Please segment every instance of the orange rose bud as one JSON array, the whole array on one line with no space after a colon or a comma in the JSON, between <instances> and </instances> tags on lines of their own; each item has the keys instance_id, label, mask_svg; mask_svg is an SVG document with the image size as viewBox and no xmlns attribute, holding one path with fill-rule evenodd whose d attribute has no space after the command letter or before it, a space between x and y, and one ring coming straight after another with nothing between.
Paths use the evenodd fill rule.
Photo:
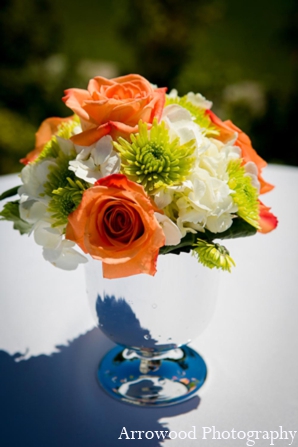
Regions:
<instances>
[{"instance_id":1,"label":"orange rose bud","mask_svg":"<svg viewBox=\"0 0 298 447\"><path fill-rule=\"evenodd\" d=\"M93 258L103 261L103 277L108 278L116 278L125 277L141 273L152 275L156 274L156 263L159 250L165 243L165 235L153 212L161 212L146 193L143 187L129 180L123 174L113 174L97 181L94 186L84 192L80 205L74 212L69 215L66 231L66 238L77 243L85 253L89 253Z\"/></svg>"},{"instance_id":2,"label":"orange rose bud","mask_svg":"<svg viewBox=\"0 0 298 447\"><path fill-rule=\"evenodd\" d=\"M61 123L71 120L74 117L72 116L65 118L53 117L45 119L41 124L38 130L35 135L35 148L26 155L27 156L19 161L25 165L35 160L39 156L43 149L46 143L51 140L52 136L55 135Z\"/></svg>"},{"instance_id":3,"label":"orange rose bud","mask_svg":"<svg viewBox=\"0 0 298 447\"><path fill-rule=\"evenodd\" d=\"M139 75L134 74L111 79L107 79L99 76L89 81L88 90L78 89L69 89L65 91L66 96L62 99L69 108L80 117L82 125L83 132L71 138L76 144L84 146L93 144L100 138L108 133L115 139L121 136L126 139L129 139L130 134L138 132L138 124L140 120L151 125L155 116L159 120L162 114L165 101L165 96L166 88L154 88L146 79Z\"/></svg>"},{"instance_id":4,"label":"orange rose bud","mask_svg":"<svg viewBox=\"0 0 298 447\"><path fill-rule=\"evenodd\" d=\"M222 122L211 110L206 110L206 112L209 116L214 125L217 127L220 132L220 135L214 137L226 144L235 134L237 131L238 135L237 139L233 145L240 147L242 153L242 157L246 163L250 161L254 162L258 169L258 177L260 184L260 194L268 192L274 188L274 186L270 184L263 179L261 175L262 169L267 166L267 163L260 157L252 146L251 141L247 135L240 129L236 126L229 120Z\"/></svg>"}]
</instances>

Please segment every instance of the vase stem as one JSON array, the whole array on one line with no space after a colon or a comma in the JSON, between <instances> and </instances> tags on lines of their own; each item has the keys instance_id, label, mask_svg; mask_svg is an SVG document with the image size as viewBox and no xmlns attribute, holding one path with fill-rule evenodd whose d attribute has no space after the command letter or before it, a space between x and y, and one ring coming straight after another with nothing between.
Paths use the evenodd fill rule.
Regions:
<instances>
[{"instance_id":1,"label":"vase stem","mask_svg":"<svg viewBox=\"0 0 298 447\"><path fill-rule=\"evenodd\" d=\"M160 368L161 362L161 360L153 360L141 359L140 366L140 371L142 374L146 374L150 372L156 371Z\"/></svg>"}]
</instances>

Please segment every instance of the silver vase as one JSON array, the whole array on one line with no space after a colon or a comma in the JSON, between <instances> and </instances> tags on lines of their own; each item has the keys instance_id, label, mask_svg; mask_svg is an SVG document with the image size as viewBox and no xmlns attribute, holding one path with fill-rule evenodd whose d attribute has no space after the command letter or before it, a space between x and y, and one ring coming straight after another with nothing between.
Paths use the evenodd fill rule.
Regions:
<instances>
[{"instance_id":1,"label":"silver vase","mask_svg":"<svg viewBox=\"0 0 298 447\"><path fill-rule=\"evenodd\" d=\"M181 402L191 397L204 383L207 372L206 364L200 355L186 345L204 331L212 316L215 308L219 278L218 271L211 270L199 264L196 258L190 254L182 253L178 255L170 254L158 256L157 272L154 277L144 274L111 280L102 278L101 262L92 259L86 266L87 293L94 317L101 331L118 345L106 354L99 366L98 379L102 387L112 396L123 401L139 405L152 406L170 405Z\"/></svg>"}]
</instances>

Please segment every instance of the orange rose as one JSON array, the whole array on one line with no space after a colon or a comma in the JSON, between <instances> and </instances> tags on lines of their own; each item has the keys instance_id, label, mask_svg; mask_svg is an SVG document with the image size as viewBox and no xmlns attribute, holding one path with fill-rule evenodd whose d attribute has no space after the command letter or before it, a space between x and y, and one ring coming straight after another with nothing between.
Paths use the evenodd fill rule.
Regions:
<instances>
[{"instance_id":1,"label":"orange rose","mask_svg":"<svg viewBox=\"0 0 298 447\"><path fill-rule=\"evenodd\" d=\"M165 237L162 229L154 215L155 211L161 212L146 194L143 187L129 180L123 174L113 174L97 181L94 186L84 192L80 205L74 212L69 215L66 231L66 238L76 242L85 253L89 253L94 258L103 261L103 275L107 278L114 278L125 277L141 273L154 275L156 271L156 264L159 248L165 244Z\"/></svg>"},{"instance_id":2,"label":"orange rose","mask_svg":"<svg viewBox=\"0 0 298 447\"><path fill-rule=\"evenodd\" d=\"M222 122L212 111L208 110L206 112L209 116L214 125L217 127L221 134L217 137L221 141L225 143L229 141L233 137L236 131L238 133L238 137L234 144L240 148L242 152L242 157L246 163L250 161L254 162L258 169L258 178L261 186L260 190L260 194L266 193L275 187L267 182L261 177L262 169L268 165L257 153L253 148L251 142L249 138L242 130L237 127L229 120Z\"/></svg>"},{"instance_id":3,"label":"orange rose","mask_svg":"<svg viewBox=\"0 0 298 447\"><path fill-rule=\"evenodd\" d=\"M141 76L133 74L112 79L107 79L99 76L89 81L88 90L76 89L69 89L65 91L66 95L63 99L66 105L70 108L80 117L82 125L83 132L73 137L72 141L76 144L84 146L88 146L96 142L104 135L111 134L114 139L119 136L128 139L130 134L138 131L138 122L141 121L151 124L155 116L160 119L164 105L166 88L154 88L146 79Z\"/></svg>"},{"instance_id":4,"label":"orange rose","mask_svg":"<svg viewBox=\"0 0 298 447\"><path fill-rule=\"evenodd\" d=\"M57 131L61 123L65 123L74 117L70 116L66 118L48 118L41 123L38 130L35 135L35 148L30 152L26 156L19 161L25 165L26 165L37 158L42 151L45 145L52 137Z\"/></svg>"}]
</instances>

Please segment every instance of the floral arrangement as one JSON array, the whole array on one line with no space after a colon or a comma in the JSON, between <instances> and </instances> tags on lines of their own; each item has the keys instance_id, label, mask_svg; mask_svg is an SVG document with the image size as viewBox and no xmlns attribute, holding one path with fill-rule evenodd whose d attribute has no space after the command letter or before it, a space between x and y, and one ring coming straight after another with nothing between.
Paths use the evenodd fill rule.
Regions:
<instances>
[{"instance_id":1,"label":"floral arrangement","mask_svg":"<svg viewBox=\"0 0 298 447\"><path fill-rule=\"evenodd\" d=\"M262 169L267 165L252 147L249 137L230 121L221 121L211 110L212 103L199 94L189 93L181 98L175 90L168 93L166 88L158 88L139 75L132 74L108 80L99 76L90 81L87 90L73 88L66 91L63 100L74 114L66 118L48 118L41 125L36 135L36 148L20 161L25 165L20 174L22 185L2 194L2 199L19 194L18 200L6 203L0 215L2 219L14 221L14 228L23 233L33 233L36 243L42 246L44 258L62 269L71 270L87 260L83 253L103 262L103 273L106 278L117 278L143 273L155 275L158 256L170 253L191 252L206 266L230 271L234 262L227 249L215 240L247 236L260 232L267 233L277 227L277 219L259 199L259 195L269 191L274 187L262 179Z\"/></svg>"}]
</instances>

